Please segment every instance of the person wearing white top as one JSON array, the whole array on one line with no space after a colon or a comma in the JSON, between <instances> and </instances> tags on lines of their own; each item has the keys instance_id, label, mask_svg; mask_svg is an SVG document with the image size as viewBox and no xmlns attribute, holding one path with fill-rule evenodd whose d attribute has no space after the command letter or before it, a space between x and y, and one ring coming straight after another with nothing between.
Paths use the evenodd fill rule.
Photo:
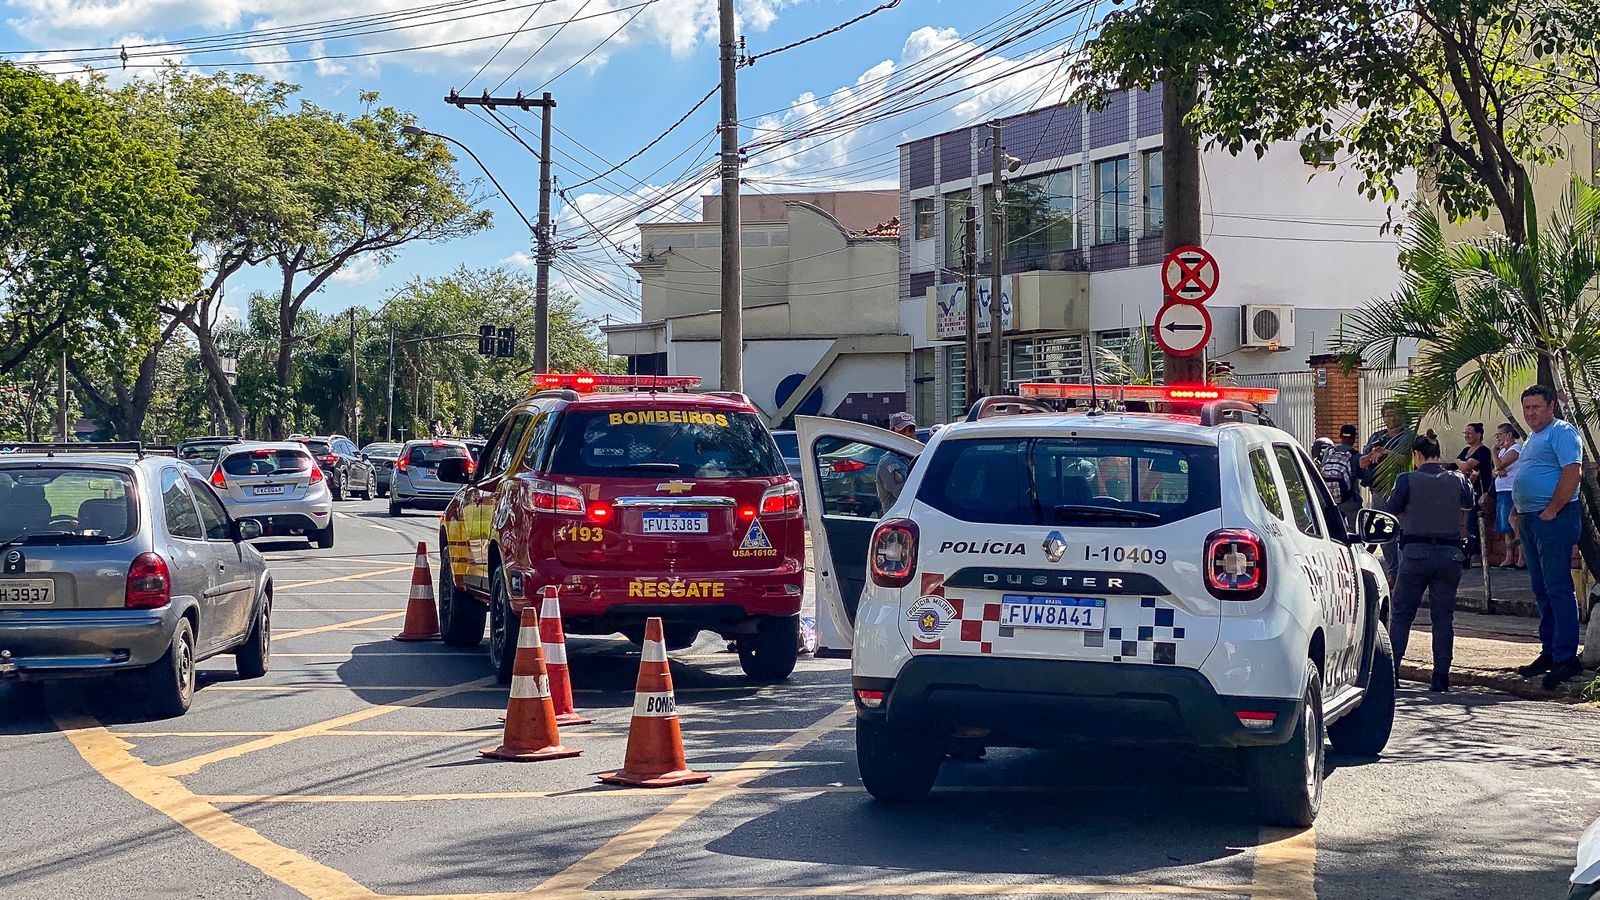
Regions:
<instances>
[{"instance_id":1,"label":"person wearing white top","mask_svg":"<svg viewBox=\"0 0 1600 900\"><path fill-rule=\"evenodd\" d=\"M1520 522L1515 512L1512 496L1513 481L1520 465L1518 461L1522 446L1518 440L1519 435L1515 426L1509 423L1503 423L1497 427L1495 435L1495 448L1494 486L1496 501L1495 529L1499 534L1510 535L1506 543L1506 554L1499 568L1525 568L1520 533Z\"/></svg>"}]
</instances>

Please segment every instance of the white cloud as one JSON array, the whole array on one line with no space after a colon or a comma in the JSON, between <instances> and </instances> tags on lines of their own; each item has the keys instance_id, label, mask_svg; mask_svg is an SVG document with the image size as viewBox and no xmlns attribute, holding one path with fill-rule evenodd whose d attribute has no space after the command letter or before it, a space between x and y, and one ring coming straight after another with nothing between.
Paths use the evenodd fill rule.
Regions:
<instances>
[{"instance_id":1,"label":"white cloud","mask_svg":"<svg viewBox=\"0 0 1600 900\"><path fill-rule=\"evenodd\" d=\"M528 253L521 251L517 251L497 261L501 265L507 265L525 268L530 268L534 266L536 262L533 256Z\"/></svg>"},{"instance_id":2,"label":"white cloud","mask_svg":"<svg viewBox=\"0 0 1600 900\"><path fill-rule=\"evenodd\" d=\"M379 277L382 264L374 254L365 254L354 257L328 279L333 282L346 285L358 285L372 282Z\"/></svg>"}]
</instances>

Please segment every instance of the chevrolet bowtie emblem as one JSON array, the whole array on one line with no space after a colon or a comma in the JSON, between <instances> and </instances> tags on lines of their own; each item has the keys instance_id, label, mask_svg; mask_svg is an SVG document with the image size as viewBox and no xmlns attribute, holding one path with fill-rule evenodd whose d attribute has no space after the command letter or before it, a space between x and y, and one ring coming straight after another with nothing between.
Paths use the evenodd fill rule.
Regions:
<instances>
[{"instance_id":1,"label":"chevrolet bowtie emblem","mask_svg":"<svg viewBox=\"0 0 1600 900\"><path fill-rule=\"evenodd\" d=\"M656 489L659 492L667 492L675 495L686 493L693 489L693 485L687 482L681 481L672 481L659 484Z\"/></svg>"}]
</instances>

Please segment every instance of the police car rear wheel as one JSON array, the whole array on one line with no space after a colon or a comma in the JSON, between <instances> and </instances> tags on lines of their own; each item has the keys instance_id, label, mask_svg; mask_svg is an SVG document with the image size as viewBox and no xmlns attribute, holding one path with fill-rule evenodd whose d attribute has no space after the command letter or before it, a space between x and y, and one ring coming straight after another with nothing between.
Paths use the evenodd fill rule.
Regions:
<instances>
[{"instance_id":1,"label":"police car rear wheel","mask_svg":"<svg viewBox=\"0 0 1600 900\"><path fill-rule=\"evenodd\" d=\"M1377 628L1371 673L1365 695L1357 708L1327 728L1331 744L1338 752L1356 756L1370 757L1379 755L1385 747L1392 731L1395 709L1396 672L1392 646L1386 627L1380 623Z\"/></svg>"},{"instance_id":2,"label":"police car rear wheel","mask_svg":"<svg viewBox=\"0 0 1600 900\"><path fill-rule=\"evenodd\" d=\"M469 595L455 590L448 545L441 543L444 549L440 563L437 594L438 610L442 640L446 646L461 648L476 648L482 643L485 632L487 610L484 605Z\"/></svg>"},{"instance_id":3,"label":"police car rear wheel","mask_svg":"<svg viewBox=\"0 0 1600 900\"><path fill-rule=\"evenodd\" d=\"M1250 795L1261 824L1290 827L1310 827L1316 817L1322 796L1325 728L1323 721L1320 671L1314 661L1307 661L1308 677L1300 718L1289 741L1281 745L1247 748L1245 759Z\"/></svg>"},{"instance_id":4,"label":"police car rear wheel","mask_svg":"<svg viewBox=\"0 0 1600 900\"><path fill-rule=\"evenodd\" d=\"M491 582L489 616L490 622L490 663L498 683L507 684L511 682L519 625L511 608L503 574L498 569L492 575Z\"/></svg>"},{"instance_id":5,"label":"police car rear wheel","mask_svg":"<svg viewBox=\"0 0 1600 900\"><path fill-rule=\"evenodd\" d=\"M755 633L739 635L736 642L741 667L748 679L755 681L778 681L787 678L792 672L798 660L799 617L768 617L759 619Z\"/></svg>"},{"instance_id":6,"label":"police car rear wheel","mask_svg":"<svg viewBox=\"0 0 1600 900\"><path fill-rule=\"evenodd\" d=\"M942 756L939 742L926 734L881 723L858 719L856 723L856 748L859 774L868 793L877 800L891 802L908 802L925 798L936 781Z\"/></svg>"}]
</instances>

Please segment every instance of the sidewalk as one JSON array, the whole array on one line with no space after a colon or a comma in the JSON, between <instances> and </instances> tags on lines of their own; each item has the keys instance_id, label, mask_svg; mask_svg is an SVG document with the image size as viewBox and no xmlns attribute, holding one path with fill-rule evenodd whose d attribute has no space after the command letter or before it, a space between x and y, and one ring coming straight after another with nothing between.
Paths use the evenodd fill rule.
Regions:
<instances>
[{"instance_id":1,"label":"sidewalk","mask_svg":"<svg viewBox=\"0 0 1600 900\"><path fill-rule=\"evenodd\" d=\"M1596 674L1591 671L1570 682L1560 691L1545 691L1538 678L1524 678L1516 674L1515 668L1530 662L1540 653L1536 619L1510 615L1488 615L1457 610L1455 618L1454 657L1450 675L1452 686L1483 686L1525 698L1551 700L1574 700L1576 692ZM1426 684L1432 677L1431 622L1426 607L1419 612L1401 668L1401 678Z\"/></svg>"}]
</instances>

